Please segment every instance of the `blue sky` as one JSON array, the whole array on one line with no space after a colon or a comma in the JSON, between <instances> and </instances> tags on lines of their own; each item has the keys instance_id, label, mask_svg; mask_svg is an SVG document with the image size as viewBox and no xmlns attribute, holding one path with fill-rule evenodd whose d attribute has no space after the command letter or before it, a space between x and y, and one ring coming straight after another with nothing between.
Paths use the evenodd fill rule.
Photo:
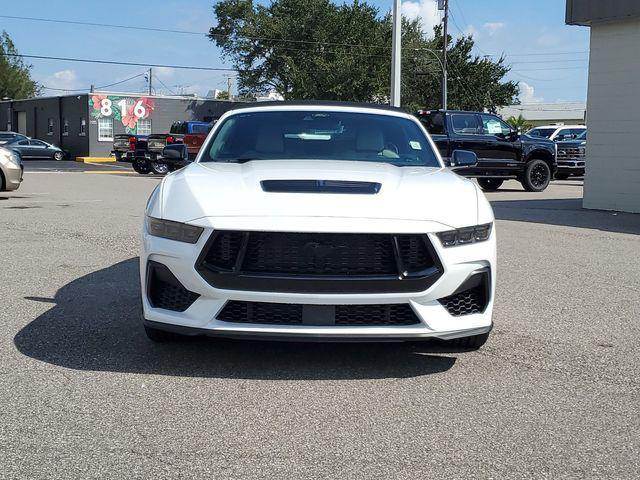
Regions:
<instances>
[{"instance_id":1,"label":"blue sky","mask_svg":"<svg viewBox=\"0 0 640 480\"><path fill-rule=\"evenodd\" d=\"M504 53L513 69L508 78L521 82L521 102L585 101L586 95L589 37L589 28L564 25L565 2L561 0L513 1L497 0L449 0L451 14L450 31L453 36L471 32L477 41L477 55L498 55ZM199 65L217 67L230 66L221 57L219 50L203 36L175 34L37 22L0 18L0 28L8 31L22 54L104 59L163 64ZM75 0L26 0L22 2L5 2L1 14L198 31L207 31L214 21L212 0L111 0L108 4ZM80 89L95 85L104 85L125 79L144 71L144 67L85 64L46 60L32 60L34 77L46 87ZM203 72L167 69L156 69L158 93L183 92L204 94L211 89L223 89L226 84L225 72ZM435 8L435 0L403 1L403 13L408 16L421 16L427 29L440 19ZM140 77L115 88L121 91L140 91L144 89L144 78ZM391 8L392 0L369 0L384 12ZM59 94L51 89L46 94Z\"/></svg>"}]
</instances>

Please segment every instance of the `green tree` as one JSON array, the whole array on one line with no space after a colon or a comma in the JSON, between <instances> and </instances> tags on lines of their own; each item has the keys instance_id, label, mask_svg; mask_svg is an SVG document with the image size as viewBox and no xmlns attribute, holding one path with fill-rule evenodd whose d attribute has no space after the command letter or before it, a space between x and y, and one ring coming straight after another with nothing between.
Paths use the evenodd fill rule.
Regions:
<instances>
[{"instance_id":1,"label":"green tree","mask_svg":"<svg viewBox=\"0 0 640 480\"><path fill-rule=\"evenodd\" d=\"M0 36L0 98L8 97L14 99L29 98L37 95L40 91L40 87L31 77L31 65L27 64L18 56L18 52L12 40L5 30Z\"/></svg>"},{"instance_id":2,"label":"green tree","mask_svg":"<svg viewBox=\"0 0 640 480\"><path fill-rule=\"evenodd\" d=\"M216 99L221 100L229 100L229 95L228 91L224 90L222 91L218 91L218 93L216 95Z\"/></svg>"},{"instance_id":3,"label":"green tree","mask_svg":"<svg viewBox=\"0 0 640 480\"><path fill-rule=\"evenodd\" d=\"M533 124L529 123L520 113L517 117L513 116L507 117L506 122L523 133L533 128Z\"/></svg>"},{"instance_id":4,"label":"green tree","mask_svg":"<svg viewBox=\"0 0 640 480\"><path fill-rule=\"evenodd\" d=\"M288 99L318 99L388 103L392 30L390 14L382 16L377 8L356 0L349 4L335 4L329 0L273 0L267 7L250 0L223 0L213 7L218 25L210 29L209 36L238 70L239 89L242 94L261 95L273 89ZM449 108L495 111L496 107L512 103L519 90L516 83L501 81L509 69L502 58L496 61L471 55L474 40L468 35L450 42L448 50L449 68ZM410 111L419 108L437 108L441 106L441 55L443 42L442 29L437 26L431 39L422 31L419 21L403 19L402 96L403 107Z\"/></svg>"}]
</instances>

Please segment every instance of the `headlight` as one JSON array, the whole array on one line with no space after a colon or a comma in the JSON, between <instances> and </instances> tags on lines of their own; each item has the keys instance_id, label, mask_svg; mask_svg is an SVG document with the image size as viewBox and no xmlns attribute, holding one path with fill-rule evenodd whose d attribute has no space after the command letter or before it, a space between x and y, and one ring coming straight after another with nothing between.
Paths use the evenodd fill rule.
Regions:
<instances>
[{"instance_id":1,"label":"headlight","mask_svg":"<svg viewBox=\"0 0 640 480\"><path fill-rule=\"evenodd\" d=\"M490 237L492 223L488 223L471 227L466 227L450 231L440 232L436 234L444 247L449 247L485 241Z\"/></svg>"},{"instance_id":2,"label":"headlight","mask_svg":"<svg viewBox=\"0 0 640 480\"><path fill-rule=\"evenodd\" d=\"M147 230L151 235L187 243L195 244L198 240L204 229L203 228L173 221L159 219L147 216L146 219Z\"/></svg>"},{"instance_id":3,"label":"headlight","mask_svg":"<svg viewBox=\"0 0 640 480\"><path fill-rule=\"evenodd\" d=\"M2 153L7 159L7 160L11 162L17 166L21 166L21 157L15 152L11 150L7 149L2 149L0 153Z\"/></svg>"}]
</instances>

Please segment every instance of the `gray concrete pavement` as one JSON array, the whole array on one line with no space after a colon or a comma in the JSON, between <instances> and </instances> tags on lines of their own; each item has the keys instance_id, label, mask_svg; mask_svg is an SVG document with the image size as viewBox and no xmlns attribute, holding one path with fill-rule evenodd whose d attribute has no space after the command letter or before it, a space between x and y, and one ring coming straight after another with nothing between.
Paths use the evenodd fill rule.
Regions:
<instances>
[{"instance_id":1,"label":"gray concrete pavement","mask_svg":"<svg viewBox=\"0 0 640 480\"><path fill-rule=\"evenodd\" d=\"M27 173L22 188L14 193L0 195L0 286L0 478L512 478L637 478L640 467L640 349L640 276L637 256L640 249L640 216L580 210L581 184L575 181L557 182L542 194L525 193L515 181L489 196L497 215L499 266L494 332L486 346L478 352L448 352L429 344L311 344L238 342L203 339L164 345L148 343L138 320L137 254L144 204L158 178L94 173Z\"/></svg>"}]
</instances>

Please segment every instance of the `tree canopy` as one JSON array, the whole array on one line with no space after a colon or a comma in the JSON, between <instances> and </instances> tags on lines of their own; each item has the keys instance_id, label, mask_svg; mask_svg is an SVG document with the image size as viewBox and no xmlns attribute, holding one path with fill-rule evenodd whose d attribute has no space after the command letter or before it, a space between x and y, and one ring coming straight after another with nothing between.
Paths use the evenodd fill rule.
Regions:
<instances>
[{"instance_id":1,"label":"tree canopy","mask_svg":"<svg viewBox=\"0 0 640 480\"><path fill-rule=\"evenodd\" d=\"M29 98L38 94L40 90L39 86L31 77L31 65L25 63L21 57L17 56L18 52L13 42L7 32L4 30L0 36L0 98L8 97L14 99Z\"/></svg>"},{"instance_id":2,"label":"tree canopy","mask_svg":"<svg viewBox=\"0 0 640 480\"><path fill-rule=\"evenodd\" d=\"M386 103L389 97L392 28L390 15L381 15L377 7L355 0L349 4L335 4L329 0L273 0L267 5L261 5L251 0L224 0L213 6L218 25L210 29L209 36L220 48L238 71L240 94L256 96L274 90L287 99L309 99L374 102ZM449 78L449 108L494 111L497 106L513 103L518 91L517 83L501 80L509 70L502 58L497 61L472 55L473 37L467 36L450 41L448 50ZM443 41L442 30L438 25L430 38L422 29L419 20L402 20L402 105L408 109L441 107L441 60Z\"/></svg>"}]
</instances>

